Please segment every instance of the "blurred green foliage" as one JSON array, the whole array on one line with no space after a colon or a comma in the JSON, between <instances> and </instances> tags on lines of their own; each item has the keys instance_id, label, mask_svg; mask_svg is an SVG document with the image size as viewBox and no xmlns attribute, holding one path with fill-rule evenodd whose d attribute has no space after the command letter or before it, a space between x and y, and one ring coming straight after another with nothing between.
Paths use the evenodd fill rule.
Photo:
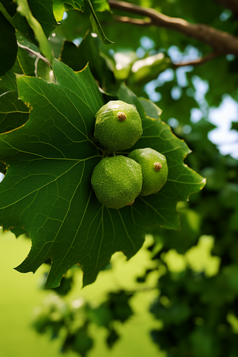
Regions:
<instances>
[{"instance_id":1,"label":"blurred green foliage","mask_svg":"<svg viewBox=\"0 0 238 357\"><path fill-rule=\"evenodd\" d=\"M136 279L141 286L141 292L152 287L148 283L154 273L157 277L154 286L156 297L150 306L150 313L162 324L151 331L151 340L170 357L238 357L238 240L238 161L229 155L223 156L218 149L209 139L209 134L215 127L209 120L209 108L220 106L225 94L238 100L238 58L231 55L222 55L200 66L176 68L173 63L205 55L211 51L208 45L171 30L148 26L141 27L114 21L111 11L96 12L104 31L114 43L107 45L95 34L88 15L68 7L67 14L49 38L50 45L55 56L78 72L88 63L92 72L104 95L112 98L123 81L139 96L152 99L162 110L161 119L170 124L174 133L185 141L193 152L184 161L207 179L207 185L200 193L191 196L190 202L177 204L181 219L181 231L147 228L154 240L147 249L155 266L144 270ZM93 346L93 340L88 332L90 324L95 324L108 330L106 342L110 348L115 347L120 337L116 321L123 323L133 317L134 312L129 301L138 293L138 287L125 288L120 291L108 293L106 300L94 306L86 301L74 308L64 300L75 284L78 267L69 272L53 295L49 294L49 299L43 303L33 325L40 334L50 330L53 338L60 336L61 329L67 329L66 339L62 342L62 352L72 350L85 357ZM184 0L163 1L149 0L139 0L130 2L155 9L171 17L180 17L192 23L202 23L237 36L238 32L238 16L214 1L188 2ZM17 73L34 73L35 60L20 48L15 66ZM10 70L0 81L1 94L8 88L13 94L16 89L13 75ZM50 73L42 63L42 77L50 81ZM201 117L196 121L191 113L195 108ZM238 123L234 120L232 126L233 131L238 131ZM127 12L113 11L117 15L128 16ZM196 86L196 79L200 79L200 86ZM0 162L3 173L6 168Z\"/></svg>"}]
</instances>

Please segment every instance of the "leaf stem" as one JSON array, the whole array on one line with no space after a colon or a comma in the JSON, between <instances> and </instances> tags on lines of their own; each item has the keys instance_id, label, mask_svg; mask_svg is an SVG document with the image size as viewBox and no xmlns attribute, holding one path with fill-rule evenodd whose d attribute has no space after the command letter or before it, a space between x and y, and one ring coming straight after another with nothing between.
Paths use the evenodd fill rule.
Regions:
<instances>
[{"instance_id":1,"label":"leaf stem","mask_svg":"<svg viewBox=\"0 0 238 357\"><path fill-rule=\"evenodd\" d=\"M9 23L15 28L15 26L11 16L9 14L1 2L0 5L0 12L2 12L2 13Z\"/></svg>"}]
</instances>

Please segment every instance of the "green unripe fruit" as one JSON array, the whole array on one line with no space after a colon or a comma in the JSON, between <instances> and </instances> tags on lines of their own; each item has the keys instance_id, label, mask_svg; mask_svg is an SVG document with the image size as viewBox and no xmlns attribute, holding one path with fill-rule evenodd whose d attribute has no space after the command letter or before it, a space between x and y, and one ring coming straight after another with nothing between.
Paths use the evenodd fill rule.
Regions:
<instances>
[{"instance_id":1,"label":"green unripe fruit","mask_svg":"<svg viewBox=\"0 0 238 357\"><path fill-rule=\"evenodd\" d=\"M132 147L137 141L143 133L142 122L139 114L137 110L134 105L129 104L119 100L115 101L110 101L105 105L100 108L96 115L96 119L94 133L95 138L106 148L113 152L127 149Z\"/></svg>"},{"instance_id":2,"label":"green unripe fruit","mask_svg":"<svg viewBox=\"0 0 238 357\"><path fill-rule=\"evenodd\" d=\"M131 152L128 157L134 160L141 165L142 171L143 180L142 189L140 195L145 196L156 193L163 187L167 180L168 172L168 168L167 164L166 157L157 151L150 148L146 148L144 149L137 149Z\"/></svg>"},{"instance_id":3,"label":"green unripe fruit","mask_svg":"<svg viewBox=\"0 0 238 357\"><path fill-rule=\"evenodd\" d=\"M119 156L115 156L103 158L95 167L91 179L91 183L99 203L100 202L109 208L119 209L125 206L132 204L135 199L140 193L142 186L142 173L141 166L133 160L120 154Z\"/></svg>"}]
</instances>

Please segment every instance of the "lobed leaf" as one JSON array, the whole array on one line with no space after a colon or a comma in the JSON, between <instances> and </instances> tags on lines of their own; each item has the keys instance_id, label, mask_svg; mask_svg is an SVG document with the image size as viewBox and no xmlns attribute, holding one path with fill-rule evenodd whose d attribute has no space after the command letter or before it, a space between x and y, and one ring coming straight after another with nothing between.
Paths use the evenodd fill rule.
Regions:
<instances>
[{"instance_id":1,"label":"lobed leaf","mask_svg":"<svg viewBox=\"0 0 238 357\"><path fill-rule=\"evenodd\" d=\"M41 264L51 259L52 265L47 282L47 287L58 287L62 277L72 265L79 264L84 272L83 281L84 285L92 283L100 270L108 264L113 253L120 250L130 259L142 246L146 232L151 225L178 229L179 224L176 204L178 200L186 199L191 192L196 192L204 186L204 180L182 163L189 150L185 143L174 136L169 127L158 119L149 118L146 114L141 101L123 85L118 92L119 99L135 104L142 117L144 132L141 138L133 148L150 146L167 156L169 167L169 181L158 194L145 197L138 197L133 205L117 210L107 208L97 200L91 186L91 175L95 165L102 159L102 153L93 140L93 132L96 112L103 105L102 96L88 67L79 72L75 72L64 64L54 60L53 68L57 83L48 83L41 79L22 76L17 77L20 98L30 108L30 119L18 129L0 135L0 161L6 165L7 169L6 175L0 185L0 224L5 230L26 231L32 240L32 248L27 258L16 270L23 272L36 271ZM146 112L152 112L146 103Z\"/></svg>"}]
</instances>

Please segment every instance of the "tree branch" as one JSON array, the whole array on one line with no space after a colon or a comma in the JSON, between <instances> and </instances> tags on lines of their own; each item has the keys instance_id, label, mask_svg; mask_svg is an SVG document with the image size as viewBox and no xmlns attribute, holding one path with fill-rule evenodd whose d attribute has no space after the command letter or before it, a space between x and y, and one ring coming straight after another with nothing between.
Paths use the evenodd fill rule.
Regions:
<instances>
[{"instance_id":1,"label":"tree branch","mask_svg":"<svg viewBox=\"0 0 238 357\"><path fill-rule=\"evenodd\" d=\"M149 26L153 23L152 22L151 20L147 21L145 20L132 18L124 16L116 16L115 14L114 18L116 21L124 23L128 23L141 26Z\"/></svg>"},{"instance_id":2,"label":"tree branch","mask_svg":"<svg viewBox=\"0 0 238 357\"><path fill-rule=\"evenodd\" d=\"M190 61L177 63L173 63L173 66L176 68L184 66L197 66L205 63L220 55L220 53L214 52L211 53L203 57Z\"/></svg>"},{"instance_id":3,"label":"tree branch","mask_svg":"<svg viewBox=\"0 0 238 357\"><path fill-rule=\"evenodd\" d=\"M113 0L108 0L111 9L115 9L139 15L151 19L150 24L156 26L174 30L183 34L189 37L194 38L211 46L214 50L214 52L222 54L233 54L238 57L238 38L230 34L216 29L211 27L204 24L192 24L180 18L174 18L164 15L153 9L140 7L140 6L125 2ZM129 23L134 23L136 19L131 19Z\"/></svg>"}]
</instances>

